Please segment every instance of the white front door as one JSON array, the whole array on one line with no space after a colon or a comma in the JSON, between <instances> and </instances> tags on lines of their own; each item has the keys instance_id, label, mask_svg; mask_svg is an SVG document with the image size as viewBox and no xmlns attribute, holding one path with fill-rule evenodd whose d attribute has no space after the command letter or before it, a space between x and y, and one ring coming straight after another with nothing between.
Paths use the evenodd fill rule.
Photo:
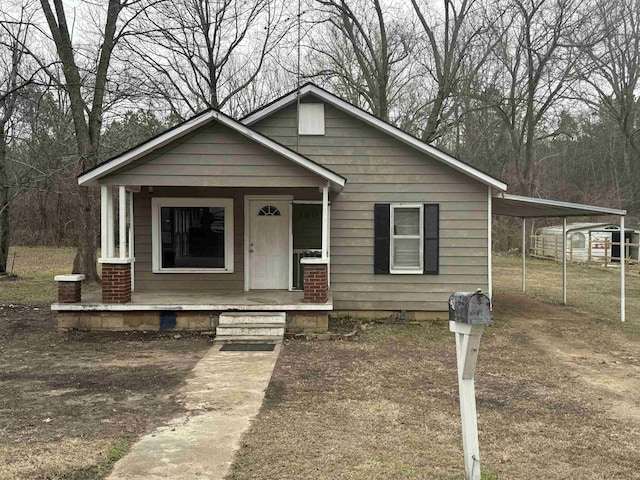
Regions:
<instances>
[{"instance_id":1,"label":"white front door","mask_svg":"<svg viewBox=\"0 0 640 480\"><path fill-rule=\"evenodd\" d=\"M249 245L248 253L249 257L249 289L289 289L289 200L273 200L265 198L263 199L250 199L248 209Z\"/></svg>"}]
</instances>

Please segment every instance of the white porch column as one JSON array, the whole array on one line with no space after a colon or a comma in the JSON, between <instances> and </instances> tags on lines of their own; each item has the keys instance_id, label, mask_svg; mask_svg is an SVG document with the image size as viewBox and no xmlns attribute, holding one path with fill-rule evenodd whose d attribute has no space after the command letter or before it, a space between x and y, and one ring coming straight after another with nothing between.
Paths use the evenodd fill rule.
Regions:
<instances>
[{"instance_id":1,"label":"white porch column","mask_svg":"<svg viewBox=\"0 0 640 480\"><path fill-rule=\"evenodd\" d=\"M133 221L133 195L125 185L112 186L101 186L101 243L102 253L98 260L102 265L102 303L126 303L131 301L131 293L133 289ZM115 211L114 190L118 191L118 243L119 251L117 257L115 253ZM127 233L127 225L132 226ZM126 204L129 198L129 205Z\"/></svg>"},{"instance_id":2,"label":"white porch column","mask_svg":"<svg viewBox=\"0 0 640 480\"><path fill-rule=\"evenodd\" d=\"M329 209L328 195L329 187L325 185L322 189L322 258L327 260L328 256L328 241L329 223L328 219Z\"/></svg>"},{"instance_id":3,"label":"white porch column","mask_svg":"<svg viewBox=\"0 0 640 480\"><path fill-rule=\"evenodd\" d=\"M134 213L133 200L134 196L132 191L128 191L129 203L129 219L128 254L129 257L132 258L134 257Z\"/></svg>"},{"instance_id":4,"label":"white porch column","mask_svg":"<svg viewBox=\"0 0 640 480\"><path fill-rule=\"evenodd\" d=\"M107 256L108 244L108 238L107 234L108 224L108 201L109 187L105 185L101 185L101 201L100 205L101 209L101 251L100 256L103 257Z\"/></svg>"},{"instance_id":5,"label":"white porch column","mask_svg":"<svg viewBox=\"0 0 640 480\"><path fill-rule=\"evenodd\" d=\"M126 187L122 185L118 187L119 193L119 240L119 257L123 259L127 258L127 233L126 229L127 223L127 208L126 204L127 198Z\"/></svg>"},{"instance_id":6,"label":"white porch column","mask_svg":"<svg viewBox=\"0 0 640 480\"><path fill-rule=\"evenodd\" d=\"M522 220L522 291L526 293L526 242L527 238L526 237L526 218L523 217Z\"/></svg>"},{"instance_id":7,"label":"white porch column","mask_svg":"<svg viewBox=\"0 0 640 480\"><path fill-rule=\"evenodd\" d=\"M562 285L563 283L563 304L566 305L567 303L567 264L566 260L567 240L567 218L563 216L563 222L562 245L563 270L562 276L563 275Z\"/></svg>"},{"instance_id":8,"label":"white porch column","mask_svg":"<svg viewBox=\"0 0 640 480\"><path fill-rule=\"evenodd\" d=\"M128 191L129 199L129 234L128 255L132 260L132 262L135 257L134 250L134 208L133 204L134 196L134 191ZM135 269L132 263L131 274L131 290L134 291L135 282L134 273Z\"/></svg>"},{"instance_id":9,"label":"white porch column","mask_svg":"<svg viewBox=\"0 0 640 480\"><path fill-rule=\"evenodd\" d=\"M620 270L621 274L620 279L621 291L620 289L621 312L621 322L625 322L626 312L626 303L625 280L625 262L626 258L625 233L625 228L624 215L620 215Z\"/></svg>"},{"instance_id":10,"label":"white porch column","mask_svg":"<svg viewBox=\"0 0 640 480\"><path fill-rule=\"evenodd\" d=\"M113 258L115 249L114 238L114 223L113 202L112 187L107 185L101 185L101 257L106 258Z\"/></svg>"}]
</instances>

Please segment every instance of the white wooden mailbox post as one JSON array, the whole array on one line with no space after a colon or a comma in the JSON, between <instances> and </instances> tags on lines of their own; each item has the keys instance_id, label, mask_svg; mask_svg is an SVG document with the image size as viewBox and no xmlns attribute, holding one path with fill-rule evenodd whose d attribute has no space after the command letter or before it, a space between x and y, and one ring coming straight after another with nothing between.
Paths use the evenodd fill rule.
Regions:
<instances>
[{"instance_id":1,"label":"white wooden mailbox post","mask_svg":"<svg viewBox=\"0 0 640 480\"><path fill-rule=\"evenodd\" d=\"M480 480L481 474L477 422L474 377L481 336L485 327L490 321L490 299L479 290L475 292L457 292L451 295L449 302L450 331L455 334L459 391L465 471L467 480Z\"/></svg>"}]
</instances>

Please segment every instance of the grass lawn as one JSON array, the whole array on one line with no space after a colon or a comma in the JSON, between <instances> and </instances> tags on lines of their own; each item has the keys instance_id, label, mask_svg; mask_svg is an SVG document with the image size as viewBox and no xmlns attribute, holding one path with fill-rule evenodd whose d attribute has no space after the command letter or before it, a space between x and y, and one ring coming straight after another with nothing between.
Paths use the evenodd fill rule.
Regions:
<instances>
[{"instance_id":1,"label":"grass lawn","mask_svg":"<svg viewBox=\"0 0 640 480\"><path fill-rule=\"evenodd\" d=\"M623 327L617 322L615 272L570 266L570 309L519 292L519 264L516 259L497 256L494 276L496 280L494 322L486 331L481 344L476 382L481 454L485 479L640 479L640 407L640 348L632 321ZM233 479L463 479L463 470L454 340L445 323L368 324L358 342L291 342L282 349L261 413L246 436L233 466ZM551 262L531 263L530 290L555 302L561 294L558 267ZM637 295L637 279L630 280L630 295ZM604 317L580 312L592 307ZM578 282L585 291L577 295ZM609 281L614 287L600 288Z\"/></svg>"},{"instance_id":2,"label":"grass lawn","mask_svg":"<svg viewBox=\"0 0 640 480\"><path fill-rule=\"evenodd\" d=\"M614 324L620 324L620 271L618 267L608 267L588 266L583 263L568 264L567 273L567 307L592 313ZM527 259L526 282L527 294L537 297L558 305L562 304L562 263L550 260ZM518 293L522 292L521 277L521 256L494 255L493 275L494 291L500 293ZM629 333L640 334L640 275L636 267L626 275L626 323L621 327Z\"/></svg>"},{"instance_id":3,"label":"grass lawn","mask_svg":"<svg viewBox=\"0 0 640 480\"><path fill-rule=\"evenodd\" d=\"M19 278L0 280L0 480L57 479L78 480L102 478L136 438L184 411L175 392L195 364L211 346L210 340L198 335L183 334L177 339L170 333L122 332L118 333L62 332L55 330L55 319L47 303L56 298L55 274L70 272L74 252L70 249L17 247L14 272Z\"/></svg>"},{"instance_id":4,"label":"grass lawn","mask_svg":"<svg viewBox=\"0 0 640 480\"><path fill-rule=\"evenodd\" d=\"M53 279L55 275L71 273L73 261L75 254L75 248L64 247L60 248L50 247L24 247L19 246L10 248L7 270L14 276L0 277L0 302L17 303L49 303L55 301L57 294L57 286ZM83 286L84 291L100 288L96 285Z\"/></svg>"},{"instance_id":5,"label":"grass lawn","mask_svg":"<svg viewBox=\"0 0 640 480\"><path fill-rule=\"evenodd\" d=\"M569 308L560 306L561 282L559 263L530 260L528 277L529 295L520 293L520 259L496 255L494 270L495 301L494 320L483 336L476 381L483 479L640 479L640 344L639 340L640 276L628 275L628 322L622 326L618 320L618 271L569 265ZM230 476L235 479L463 479L463 471L454 340L445 323L364 323L356 342L291 341L284 345L260 414L243 440ZM175 392L210 344L204 337L183 335L177 340L172 334L57 332L47 302L55 298L54 274L70 272L72 250L16 248L15 279L0 282L0 479L58 478L63 479L103 478L136 438L183 411Z\"/></svg>"}]
</instances>

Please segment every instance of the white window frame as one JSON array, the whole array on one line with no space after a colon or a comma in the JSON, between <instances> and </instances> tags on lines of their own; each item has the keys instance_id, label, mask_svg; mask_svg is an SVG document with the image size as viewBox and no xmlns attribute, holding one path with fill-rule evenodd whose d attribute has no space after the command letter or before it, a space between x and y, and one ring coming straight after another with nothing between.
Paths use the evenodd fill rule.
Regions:
<instances>
[{"instance_id":1,"label":"white window frame","mask_svg":"<svg viewBox=\"0 0 640 480\"><path fill-rule=\"evenodd\" d=\"M389 246L390 250L389 261L390 261L389 270L390 274L423 274L424 270L424 219L423 204L406 204L394 203L390 205L390 237ZM415 235L395 235L394 229L395 209L398 208L415 208L419 210L419 267L415 269L399 268L393 268L394 262L394 244L396 238L403 239L414 239L418 237Z\"/></svg>"},{"instance_id":2,"label":"white window frame","mask_svg":"<svg viewBox=\"0 0 640 480\"><path fill-rule=\"evenodd\" d=\"M152 200L152 273L234 273L234 218L233 199L223 198L194 198L154 197ZM225 209L224 217L225 241L225 268L187 268L183 267L173 268L163 268L161 261L161 220L160 215L162 207L221 207Z\"/></svg>"}]
</instances>

